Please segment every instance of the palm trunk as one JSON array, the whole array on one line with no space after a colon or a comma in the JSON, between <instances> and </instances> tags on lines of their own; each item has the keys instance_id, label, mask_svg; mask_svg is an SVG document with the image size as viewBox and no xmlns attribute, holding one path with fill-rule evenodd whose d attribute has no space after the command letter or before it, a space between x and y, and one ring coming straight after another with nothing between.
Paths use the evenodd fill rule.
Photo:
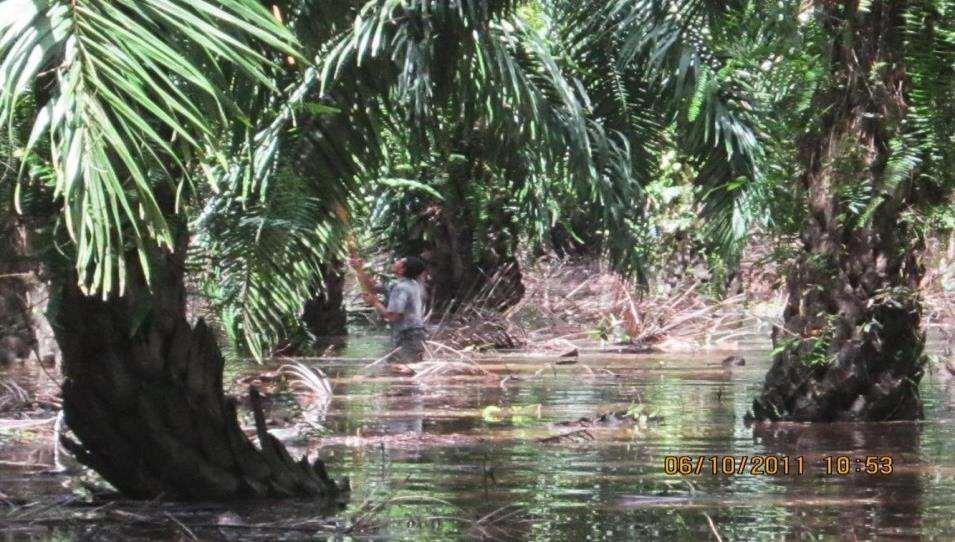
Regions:
<instances>
[{"instance_id":1,"label":"palm trunk","mask_svg":"<svg viewBox=\"0 0 955 542\"><path fill-rule=\"evenodd\" d=\"M480 256L475 254L475 231L466 214L455 212L454 207L445 207L440 212L431 232L432 248L428 257L430 264L429 272L431 288L429 294L433 307L439 312L456 310L467 303L475 303L482 307L503 310L519 301L524 293L521 269L510 246L517 243L506 231L489 232L485 249Z\"/></svg>"},{"instance_id":2,"label":"palm trunk","mask_svg":"<svg viewBox=\"0 0 955 542\"><path fill-rule=\"evenodd\" d=\"M76 286L75 276L62 276L55 331L63 356L65 378L62 388L65 420L79 442L64 438L63 446L128 497L150 499L218 500L267 496L330 496L338 492L319 460L294 462L281 443L267 432L257 392L251 391L260 448L253 447L238 423L235 400L223 396L223 360L212 332L201 320L194 328L186 321L183 258L186 243L183 235L175 254L155 254L151 288L146 287L137 268L131 271L124 295L105 299L84 295Z\"/></svg>"},{"instance_id":3,"label":"palm trunk","mask_svg":"<svg viewBox=\"0 0 955 542\"><path fill-rule=\"evenodd\" d=\"M24 241L21 227L13 220L4 220L0 225L0 365L28 357L34 341L28 297L30 270L23 259L24 255Z\"/></svg>"},{"instance_id":4,"label":"palm trunk","mask_svg":"<svg viewBox=\"0 0 955 542\"><path fill-rule=\"evenodd\" d=\"M904 1L876 0L863 12L853 3L828 0L817 8L832 42L830 48L831 84L816 93L816 110L822 112L818 126L803 143L801 160L805 169L798 186L808 201L808 215L801 239L802 249L787 276L788 301L782 330L773 331L778 352L760 395L754 402L752 415L755 419L814 421L915 419L923 414L917 388L922 375L924 335L920 327L922 304L917 290L924 271L919 259L923 244L920 233L900 216L903 211L916 204L920 195L914 188L915 171L896 187L886 182L886 166L890 153L889 142L898 134L906 109L906 95L909 85L904 66L902 31ZM847 208L845 193L867 182L876 198L882 198L871 217L856 216Z\"/></svg>"},{"instance_id":5,"label":"palm trunk","mask_svg":"<svg viewBox=\"0 0 955 542\"><path fill-rule=\"evenodd\" d=\"M432 247L428 258L430 262L429 274L431 287L429 294L432 305L438 311L451 310L475 295L480 280L475 264L473 250L474 238L473 227L469 222L465 212L453 204L443 206L435 219L432 229Z\"/></svg>"},{"instance_id":6,"label":"palm trunk","mask_svg":"<svg viewBox=\"0 0 955 542\"><path fill-rule=\"evenodd\" d=\"M316 347L322 347L341 344L347 334L347 316L344 306L344 276L342 262L336 260L325 264L323 272L324 278L321 292L306 303L302 315L302 319L307 329L314 339Z\"/></svg>"},{"instance_id":7,"label":"palm trunk","mask_svg":"<svg viewBox=\"0 0 955 542\"><path fill-rule=\"evenodd\" d=\"M33 250L33 232L28 223L21 219L10 217L0 223L0 365L16 360L23 360L34 355L45 365L52 365L59 356L50 326L45 316L49 295L49 288L42 271L39 257Z\"/></svg>"},{"instance_id":8,"label":"palm trunk","mask_svg":"<svg viewBox=\"0 0 955 542\"><path fill-rule=\"evenodd\" d=\"M469 200L467 193L469 184L486 181L487 169L477 157L480 153L463 143L456 149L468 158L449 167L449 182L451 189L443 202L435 202L431 205L430 238L430 295L432 306L439 312L456 310L467 303L474 303L480 307L502 310L516 303L525 294L520 267L516 259L517 239L513 213L506 208L508 194L496 194L483 210L477 210L475 202ZM478 213L489 215L484 220L488 231L479 231Z\"/></svg>"}]
</instances>

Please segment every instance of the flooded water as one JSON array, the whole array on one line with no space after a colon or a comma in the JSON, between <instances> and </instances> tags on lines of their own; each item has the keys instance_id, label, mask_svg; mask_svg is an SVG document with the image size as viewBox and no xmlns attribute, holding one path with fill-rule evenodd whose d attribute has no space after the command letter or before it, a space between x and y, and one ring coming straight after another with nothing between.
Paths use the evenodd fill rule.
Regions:
<instances>
[{"instance_id":1,"label":"flooded water","mask_svg":"<svg viewBox=\"0 0 955 542\"><path fill-rule=\"evenodd\" d=\"M347 355L332 362L311 360L332 378L334 395L330 402L307 405L302 413L291 407L288 417L304 416L306 424L275 429L295 452L322 456L335 477L348 476L353 491L346 506L329 514L313 503L276 502L229 505L178 505L90 502L76 475L40 473L26 467L0 466L0 492L22 503L0 516L9 527L0 539L63 540L125 538L162 539L311 539L315 537L433 540L464 538L556 540L723 539L955 539L955 422L955 384L933 372L921 384L927 417L923 423L778 425L768 432L745 427L742 419L769 365L767 351L742 352L746 366L725 369L719 361L727 355L581 355L575 364L555 364L559 360L506 355L479 361L488 374L426 379L386 376L365 370L378 342L357 340ZM36 463L50 461L45 443L19 444L11 433L0 435L0 455L26 461L16 446L39 449L31 458ZM630 414L594 421L600 414L625 411Z\"/></svg>"}]
</instances>

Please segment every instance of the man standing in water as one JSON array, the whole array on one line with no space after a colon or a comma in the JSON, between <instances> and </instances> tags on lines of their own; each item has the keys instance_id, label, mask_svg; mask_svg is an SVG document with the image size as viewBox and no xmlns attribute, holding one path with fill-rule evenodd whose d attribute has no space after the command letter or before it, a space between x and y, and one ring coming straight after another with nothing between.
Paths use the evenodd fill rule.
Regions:
<instances>
[{"instance_id":1,"label":"man standing in water","mask_svg":"<svg viewBox=\"0 0 955 542\"><path fill-rule=\"evenodd\" d=\"M363 299L373 307L391 326L393 351L389 361L404 363L420 361L424 353L425 330L424 323L424 298L423 287L419 279L425 269L425 263L418 257L411 256L395 260L392 270L398 279L387 291L387 306L379 300L376 291L380 291L374 280L363 269L363 261L357 257L350 258L349 262L355 271L364 292Z\"/></svg>"}]
</instances>

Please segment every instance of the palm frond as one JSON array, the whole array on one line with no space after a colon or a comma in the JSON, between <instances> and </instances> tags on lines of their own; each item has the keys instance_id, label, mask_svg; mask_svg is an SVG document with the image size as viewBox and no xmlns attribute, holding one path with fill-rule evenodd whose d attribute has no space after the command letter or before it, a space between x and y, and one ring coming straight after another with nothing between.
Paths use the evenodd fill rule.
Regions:
<instances>
[{"instance_id":1,"label":"palm frond","mask_svg":"<svg viewBox=\"0 0 955 542\"><path fill-rule=\"evenodd\" d=\"M749 222L756 217L754 202L761 187L763 145L760 140L757 112L764 107L754 87L754 79L761 73L752 66L760 63L754 58L751 40L740 43L739 30L747 20L755 29L763 26L756 14L747 10L747 2L715 2L707 0L671 0L662 2L615 2L612 9L614 31L621 41L621 62L623 67L639 71L645 82L660 90L661 102L671 122L676 124L681 150L694 161L703 213L707 219L712 239L728 253L737 252L749 228Z\"/></svg>"},{"instance_id":2,"label":"palm frond","mask_svg":"<svg viewBox=\"0 0 955 542\"><path fill-rule=\"evenodd\" d=\"M243 203L241 198L227 192L213 196L192 228L197 232L190 251L190 267L204 286L205 292L218 312L238 350L248 352L259 360L291 331L299 328L299 317L306 302L320 291L325 263L337 256L342 235L339 222L329 207L329 199L316 191L307 179L285 166L276 173L265 197L253 204Z\"/></svg>"},{"instance_id":3,"label":"palm frond","mask_svg":"<svg viewBox=\"0 0 955 542\"><path fill-rule=\"evenodd\" d=\"M172 239L166 217L175 204L158 200L157 189L166 184L174 194L189 172L188 155L224 163L223 128L245 121L239 109L231 104L228 81L236 74L273 88L268 72L272 63L262 48L272 48L295 56L295 40L256 0L5 0L0 3L0 73L3 81L0 121L11 130L16 107L29 96L35 100L35 116L19 154L44 151L56 174L55 196L62 199L63 222L76 248L76 263L80 284L86 291L107 294L117 285L123 290L126 243L134 244L148 276L147 242L171 247Z\"/></svg>"}]
</instances>

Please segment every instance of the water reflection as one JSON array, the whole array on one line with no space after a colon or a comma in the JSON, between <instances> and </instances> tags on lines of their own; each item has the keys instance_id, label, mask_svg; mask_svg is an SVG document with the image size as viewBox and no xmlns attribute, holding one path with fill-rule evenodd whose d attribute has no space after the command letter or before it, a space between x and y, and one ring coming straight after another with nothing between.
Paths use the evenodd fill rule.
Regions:
<instances>
[{"instance_id":1,"label":"water reflection","mask_svg":"<svg viewBox=\"0 0 955 542\"><path fill-rule=\"evenodd\" d=\"M804 483L788 485L787 498L793 501L808 501L823 496L845 504L806 518L798 532L807 534L825 525L839 525L843 536L851 538L891 537L920 538L923 530L923 479L925 470L920 456L922 424L913 422L894 422L890 423L856 423L755 425L754 433L767 449L780 454L803 454L820 473ZM839 464L848 465L848 473L839 472ZM869 475L867 468L878 472Z\"/></svg>"},{"instance_id":2,"label":"water reflection","mask_svg":"<svg viewBox=\"0 0 955 542\"><path fill-rule=\"evenodd\" d=\"M452 383L413 391L421 400L412 408L402 399L363 412L351 407L340 412L341 419L390 431L378 417L405 418L392 427L404 432L406 423L420 420L425 425L421 442L378 441L389 467L371 476L366 464L350 461L356 452L335 455L339 470L353 473L359 492L409 496L421 501L390 508L397 520L382 532L389 535L408 534L401 517L461 515L501 518L500 525L530 538L711 537L714 529L729 538L841 536L912 536L923 532L952 533L951 506L925 506L925 492L936 502L944 500L951 485L951 474L927 483L925 467L952 469L952 459L938 454L923 462L922 424L897 424L776 427L774 431L755 434L740 422L766 367L761 361L728 372L712 361L615 360L589 362L591 371L565 369L555 373L548 369L538 379L526 376L538 372L508 366L522 376L504 387L488 382ZM754 454L804 455L809 463L804 476L664 476L662 459L671 454L750 456ZM630 426L598 430L596 439L543 445L539 438L554 428L546 424L619 408L643 402L664 420L644 428ZM883 455L892 453L897 471L888 477L825 475L821 458L828 454ZM488 405L526 405L542 403L542 418L528 427L510 420L482 421L479 412ZM471 532L451 520L414 526L413 532ZM930 445L952 441L951 427L932 422ZM927 402L933 412L939 407L940 388L926 383ZM351 387L352 393L375 394L374 385L367 382ZM506 511L514 511L515 524L508 525ZM443 505L428 504L428 498L442 499Z\"/></svg>"},{"instance_id":3,"label":"water reflection","mask_svg":"<svg viewBox=\"0 0 955 542\"><path fill-rule=\"evenodd\" d=\"M746 367L723 368L719 358L582 357L576 366L544 366L540 360L510 357L482 362L492 377L470 376L429 381L368 371L361 359L318 362L334 383L333 399L306 412L307 418L326 427L327 434L298 441L296 451L322 455L334 475L350 477L353 489L347 511L322 520L354 535L412 539L478 538L556 540L653 539L742 539L843 537L848 538L955 538L955 460L949 451L954 438L952 384L933 377L923 380L927 420L921 423L743 426L742 419L769 363L766 353L748 353ZM697 474L670 477L663 470L666 456L751 456L770 454L805 457L806 473L775 476ZM282 503L253 507L229 507L226 511L244 524L312 525L318 513L302 503ZM0 469L1 491L55 500L76 483L74 478L52 477L56 484L29 483L30 477ZM857 473L825 474L825 456L859 457L892 455L894 473L882 476ZM615 418L610 423L586 425L587 437L548 439L574 428L556 424L638 406L657 420L641 424ZM220 531L203 531L197 510L170 512L201 536L218 537ZM251 539L250 529L234 528L228 538ZM77 538L83 531L66 529L67 538ZM168 539L182 535L173 529Z\"/></svg>"}]
</instances>

